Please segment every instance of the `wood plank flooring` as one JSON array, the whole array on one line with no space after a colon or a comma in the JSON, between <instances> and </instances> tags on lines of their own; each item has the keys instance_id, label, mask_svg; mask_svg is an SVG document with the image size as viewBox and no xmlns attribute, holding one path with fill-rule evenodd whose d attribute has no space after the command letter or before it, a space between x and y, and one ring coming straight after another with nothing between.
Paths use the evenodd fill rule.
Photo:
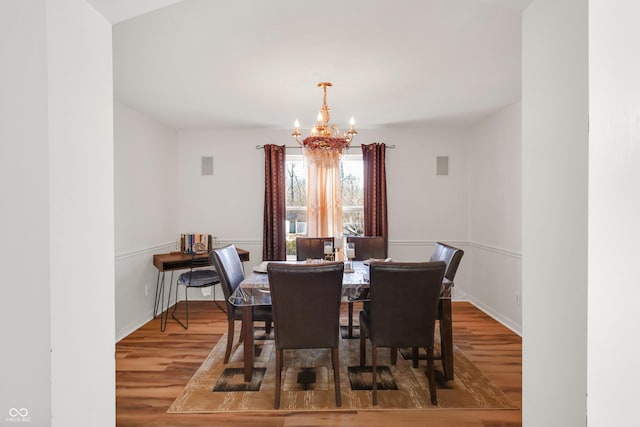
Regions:
<instances>
[{"instance_id":1,"label":"wood plank flooring","mask_svg":"<svg viewBox=\"0 0 640 427\"><path fill-rule=\"evenodd\" d=\"M166 410L181 391L213 347L226 331L226 315L212 302L189 302L190 324L187 331L170 319L165 333L159 331L159 319L154 319L116 344L116 414L117 426L126 427L225 426L254 427L309 427L313 426L386 427L390 425L447 427L521 427L522 410L458 410L400 411L355 411L347 413L279 414L267 416L228 414L167 414ZM453 302L454 344L520 407L522 402L522 343L520 337L470 304L463 302ZM346 324L346 304L343 316Z\"/></svg>"}]
</instances>

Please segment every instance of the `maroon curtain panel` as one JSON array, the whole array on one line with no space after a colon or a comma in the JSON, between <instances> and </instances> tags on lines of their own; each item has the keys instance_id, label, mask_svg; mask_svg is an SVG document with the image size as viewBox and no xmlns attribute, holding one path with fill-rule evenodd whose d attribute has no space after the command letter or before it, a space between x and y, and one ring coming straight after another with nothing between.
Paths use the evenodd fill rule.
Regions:
<instances>
[{"instance_id":1,"label":"maroon curtain panel","mask_svg":"<svg viewBox=\"0 0 640 427\"><path fill-rule=\"evenodd\" d=\"M282 260L286 260L285 222L286 214L285 183L285 161L286 159L285 146L271 145L264 145L265 159L265 186L263 232L263 252L262 257L263 261Z\"/></svg>"},{"instance_id":2,"label":"maroon curtain panel","mask_svg":"<svg viewBox=\"0 0 640 427\"><path fill-rule=\"evenodd\" d=\"M374 143L367 145L362 144L363 157L364 179L364 234L367 236L383 236L385 239L385 245L388 246L388 228L387 205L386 170L385 165L386 145L383 143Z\"/></svg>"}]
</instances>

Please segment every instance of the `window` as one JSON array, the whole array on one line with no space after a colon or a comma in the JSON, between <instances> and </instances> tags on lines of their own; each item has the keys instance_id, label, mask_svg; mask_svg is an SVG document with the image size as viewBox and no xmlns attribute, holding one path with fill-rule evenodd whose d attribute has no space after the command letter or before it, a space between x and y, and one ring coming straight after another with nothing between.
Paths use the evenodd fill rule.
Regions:
<instances>
[{"instance_id":1,"label":"window","mask_svg":"<svg viewBox=\"0 0 640 427\"><path fill-rule=\"evenodd\" d=\"M307 178L306 165L302 155L294 155L288 154L286 161L285 180L286 206L287 256L295 255L295 237L307 235L307 216L306 212ZM364 218L363 165L362 154L346 154L342 156L341 169L343 216L343 235L362 235L364 231Z\"/></svg>"},{"instance_id":2,"label":"window","mask_svg":"<svg viewBox=\"0 0 640 427\"><path fill-rule=\"evenodd\" d=\"M363 165L362 154L358 155L344 155L341 166L342 192L343 214L343 231L344 235L364 235L364 196Z\"/></svg>"}]
</instances>

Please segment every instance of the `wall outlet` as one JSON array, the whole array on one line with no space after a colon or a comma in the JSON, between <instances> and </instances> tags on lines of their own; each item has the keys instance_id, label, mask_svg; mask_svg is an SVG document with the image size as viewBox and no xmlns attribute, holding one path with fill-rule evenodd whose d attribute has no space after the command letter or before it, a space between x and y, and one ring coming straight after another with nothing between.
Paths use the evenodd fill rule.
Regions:
<instances>
[{"instance_id":1,"label":"wall outlet","mask_svg":"<svg viewBox=\"0 0 640 427\"><path fill-rule=\"evenodd\" d=\"M521 296L519 292L517 292L515 296L515 301L516 305L521 305Z\"/></svg>"}]
</instances>

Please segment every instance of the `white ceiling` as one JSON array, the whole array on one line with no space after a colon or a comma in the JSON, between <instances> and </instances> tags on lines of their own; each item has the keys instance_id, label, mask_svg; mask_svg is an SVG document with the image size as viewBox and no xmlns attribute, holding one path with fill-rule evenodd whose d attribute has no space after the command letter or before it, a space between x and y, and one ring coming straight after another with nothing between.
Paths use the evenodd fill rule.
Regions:
<instances>
[{"instance_id":1,"label":"white ceiling","mask_svg":"<svg viewBox=\"0 0 640 427\"><path fill-rule=\"evenodd\" d=\"M177 129L257 127L289 130L297 117L304 131L311 127L320 106L322 93L316 83L329 80L334 86L328 90L328 104L332 112L332 122L344 127L353 114L359 128L441 125L465 126L520 99L521 49L521 13L531 0L326 0L317 2L294 0L183 0L88 0L113 23L114 81L116 99Z\"/></svg>"}]
</instances>

